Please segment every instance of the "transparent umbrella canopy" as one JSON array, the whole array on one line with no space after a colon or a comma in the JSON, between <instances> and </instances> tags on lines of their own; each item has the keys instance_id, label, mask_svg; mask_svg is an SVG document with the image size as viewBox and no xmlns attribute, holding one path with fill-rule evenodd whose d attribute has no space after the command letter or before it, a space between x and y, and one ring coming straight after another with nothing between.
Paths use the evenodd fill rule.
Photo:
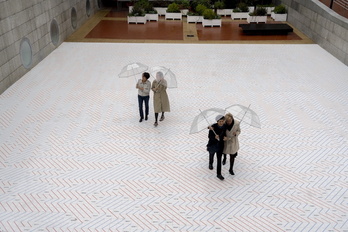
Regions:
<instances>
[{"instance_id":1,"label":"transparent umbrella canopy","mask_svg":"<svg viewBox=\"0 0 348 232\"><path fill-rule=\"evenodd\" d=\"M141 73L146 72L144 71L148 70L148 66L147 66L143 64L138 62L134 62L134 63L127 64L127 65L123 67L121 71L118 75L121 78L126 78L132 76L134 76Z\"/></svg>"},{"instance_id":2,"label":"transparent umbrella canopy","mask_svg":"<svg viewBox=\"0 0 348 232\"><path fill-rule=\"evenodd\" d=\"M190 134L197 133L203 130L209 128L207 127L213 124L216 123L216 117L220 115L225 115L225 111L224 109L216 108L210 108L203 111L200 111L200 115L199 113L193 120L190 130Z\"/></svg>"},{"instance_id":3,"label":"transparent umbrella canopy","mask_svg":"<svg viewBox=\"0 0 348 232\"><path fill-rule=\"evenodd\" d=\"M250 104L249 107L247 107L239 104L235 104L230 106L225 109L226 111L231 113L235 119L236 118L241 121L239 122L244 122L250 125L251 126L258 128L261 128L261 125L259 117L254 111L250 109Z\"/></svg>"},{"instance_id":4,"label":"transparent umbrella canopy","mask_svg":"<svg viewBox=\"0 0 348 232\"><path fill-rule=\"evenodd\" d=\"M177 84L176 75L168 68L161 66L156 66L151 68L150 68L149 72L151 76L155 79L156 79L156 76L157 72L162 72L163 74L163 76L167 83L167 87L170 88L177 88Z\"/></svg>"}]
</instances>

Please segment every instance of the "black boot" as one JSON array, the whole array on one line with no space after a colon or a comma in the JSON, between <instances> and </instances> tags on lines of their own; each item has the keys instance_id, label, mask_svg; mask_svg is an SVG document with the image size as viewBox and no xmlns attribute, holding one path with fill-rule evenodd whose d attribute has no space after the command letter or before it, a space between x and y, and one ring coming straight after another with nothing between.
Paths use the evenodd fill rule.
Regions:
<instances>
[{"instance_id":1,"label":"black boot","mask_svg":"<svg viewBox=\"0 0 348 232\"><path fill-rule=\"evenodd\" d=\"M212 170L213 170L214 157L215 153L210 153L209 151L209 169Z\"/></svg>"},{"instance_id":2,"label":"black boot","mask_svg":"<svg viewBox=\"0 0 348 232\"><path fill-rule=\"evenodd\" d=\"M230 166L229 173L232 175L234 175L233 169L235 157L234 155L230 155Z\"/></svg>"}]
</instances>

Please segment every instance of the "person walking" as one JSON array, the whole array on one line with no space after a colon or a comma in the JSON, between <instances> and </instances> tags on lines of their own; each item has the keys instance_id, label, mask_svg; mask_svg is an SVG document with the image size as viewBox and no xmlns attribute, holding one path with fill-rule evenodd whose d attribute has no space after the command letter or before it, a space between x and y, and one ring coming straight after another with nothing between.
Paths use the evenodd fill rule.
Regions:
<instances>
[{"instance_id":1,"label":"person walking","mask_svg":"<svg viewBox=\"0 0 348 232\"><path fill-rule=\"evenodd\" d=\"M224 141L223 156L224 154L223 162L222 162L224 166L226 162L226 155L229 154L230 156L230 165L229 172L231 175L235 175L234 174L233 168L235 159L237 157L239 148L239 142L238 137L241 132L240 126L240 122L234 119L232 114L228 112L225 116L226 123L225 126L225 134L223 139Z\"/></svg>"},{"instance_id":2,"label":"person walking","mask_svg":"<svg viewBox=\"0 0 348 232\"><path fill-rule=\"evenodd\" d=\"M141 79L139 79L136 85L136 87L138 90L138 101L140 118L139 122L142 122L144 118L143 104L144 105L145 103L145 120L148 120L149 108L149 103L151 84L149 80L148 80L150 77L149 73L145 72L144 72Z\"/></svg>"},{"instance_id":3,"label":"person walking","mask_svg":"<svg viewBox=\"0 0 348 232\"><path fill-rule=\"evenodd\" d=\"M158 126L158 113L162 113L161 117L159 121L163 121L165 119L164 112L170 112L170 105L168 96L166 91L167 87L167 81L165 80L162 72L157 72L156 74L156 78L152 83L152 89L154 93L153 102L154 103L155 121L154 126Z\"/></svg>"},{"instance_id":4,"label":"person walking","mask_svg":"<svg viewBox=\"0 0 348 232\"><path fill-rule=\"evenodd\" d=\"M214 124L209 127L209 131L208 138L209 138L207 146L207 150L209 153L209 169L212 170L213 168L214 156L216 152L217 160L217 176L220 180L224 180L224 178L221 173L221 164L222 154L224 146L224 141L223 141L225 130L225 117L222 115L218 115L216 118L217 123Z\"/></svg>"}]
</instances>

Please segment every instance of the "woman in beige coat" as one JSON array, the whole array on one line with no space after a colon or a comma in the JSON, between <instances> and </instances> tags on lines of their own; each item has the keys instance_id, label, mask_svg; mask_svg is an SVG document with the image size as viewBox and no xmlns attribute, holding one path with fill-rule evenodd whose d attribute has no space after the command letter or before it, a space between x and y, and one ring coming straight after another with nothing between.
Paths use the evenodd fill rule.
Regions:
<instances>
[{"instance_id":1,"label":"woman in beige coat","mask_svg":"<svg viewBox=\"0 0 348 232\"><path fill-rule=\"evenodd\" d=\"M170 112L170 108L169 99L166 91L167 87L167 81L165 80L162 72L157 72L156 75L156 79L153 81L151 90L152 89L154 93L153 101L154 103L155 121L154 126L158 126L158 115L161 111L162 114L160 120L161 121L163 121L165 117L164 116L164 112Z\"/></svg>"},{"instance_id":2,"label":"woman in beige coat","mask_svg":"<svg viewBox=\"0 0 348 232\"><path fill-rule=\"evenodd\" d=\"M228 113L225 116L226 124L226 128L224 140L224 147L223 152L224 156L223 161L223 165L225 165L226 161L226 154L230 154L230 163L229 174L234 175L233 169L234 161L234 160L238 154L239 146L238 136L241 132L240 127L240 122L239 122L233 118L232 114Z\"/></svg>"}]
</instances>

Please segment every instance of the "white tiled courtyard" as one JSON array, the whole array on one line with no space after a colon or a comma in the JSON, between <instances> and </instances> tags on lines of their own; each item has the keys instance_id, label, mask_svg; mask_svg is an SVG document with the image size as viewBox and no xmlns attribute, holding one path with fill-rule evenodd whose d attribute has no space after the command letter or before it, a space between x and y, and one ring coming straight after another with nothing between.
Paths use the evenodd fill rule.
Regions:
<instances>
[{"instance_id":1,"label":"white tiled courtyard","mask_svg":"<svg viewBox=\"0 0 348 232\"><path fill-rule=\"evenodd\" d=\"M0 231L207 231L348 231L348 67L317 45L185 44L64 43L0 96ZM240 150L235 163L235 176L228 174L228 165L223 167L224 182L217 179L215 170L208 170L207 131L189 135L189 130L194 117L202 110L213 107L224 108L236 103L248 106L259 114L262 126L261 130L241 123ZM150 66L166 66L177 75L178 88L168 90L172 111L166 114L166 119L155 128L151 94L150 120L140 123L137 103L136 78L117 78L123 66L133 62L140 62Z\"/></svg>"}]
</instances>

